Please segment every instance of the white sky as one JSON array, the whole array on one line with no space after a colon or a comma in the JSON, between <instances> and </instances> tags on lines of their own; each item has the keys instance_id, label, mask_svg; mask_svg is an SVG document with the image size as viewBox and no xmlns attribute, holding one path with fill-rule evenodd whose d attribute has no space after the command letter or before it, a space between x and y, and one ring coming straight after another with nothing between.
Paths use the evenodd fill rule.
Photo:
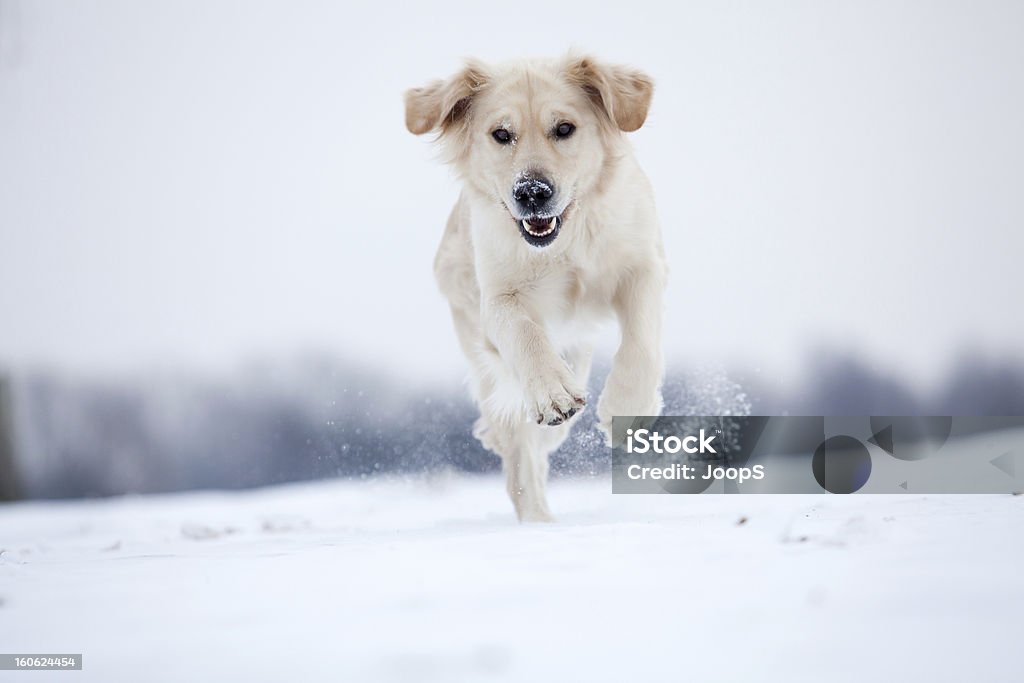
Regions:
<instances>
[{"instance_id":1,"label":"white sky","mask_svg":"<svg viewBox=\"0 0 1024 683\"><path fill-rule=\"evenodd\" d=\"M685 361L741 361L779 375L793 373L812 346L838 345L917 378L931 378L964 347L1020 356L1024 341L1021 301L1024 290L1024 4L919 2L629 3L611 11L591 2L415 3L0 2L0 363L113 369L169 363L217 368L257 355L320 349L423 377L450 377L463 367L431 272L433 254L457 187L426 142L404 131L402 90L454 72L463 55L492 59L562 52L572 46L647 69L659 83L649 122L633 139L656 188L672 267L666 342L670 357Z\"/></svg>"}]
</instances>

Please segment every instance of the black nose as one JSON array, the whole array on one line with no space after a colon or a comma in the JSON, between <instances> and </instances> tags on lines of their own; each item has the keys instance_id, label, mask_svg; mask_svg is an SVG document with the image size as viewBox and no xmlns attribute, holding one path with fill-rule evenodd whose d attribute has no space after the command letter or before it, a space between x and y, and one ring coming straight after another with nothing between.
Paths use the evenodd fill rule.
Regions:
<instances>
[{"instance_id":1,"label":"black nose","mask_svg":"<svg viewBox=\"0 0 1024 683\"><path fill-rule=\"evenodd\" d=\"M545 178L537 176L521 178L513 186L513 198L518 205L526 210L535 211L541 209L554 194L553 184Z\"/></svg>"}]
</instances>

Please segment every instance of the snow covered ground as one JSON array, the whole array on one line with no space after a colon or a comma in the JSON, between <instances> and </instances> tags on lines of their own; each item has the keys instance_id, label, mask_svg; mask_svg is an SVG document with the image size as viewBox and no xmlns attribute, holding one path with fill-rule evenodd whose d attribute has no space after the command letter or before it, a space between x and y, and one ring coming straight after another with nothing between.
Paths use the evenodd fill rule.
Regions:
<instances>
[{"instance_id":1,"label":"snow covered ground","mask_svg":"<svg viewBox=\"0 0 1024 683\"><path fill-rule=\"evenodd\" d=\"M612 496L608 479L554 481L550 500L560 519L555 525L516 525L498 478L441 477L413 481L325 482L237 493L215 492L78 502L25 503L0 508L0 652L84 653L83 672L0 673L1 680L176 681L184 680L315 681L553 680L558 681L695 680L858 680L1005 681L1021 675L1020 640L1024 587L1024 496Z\"/></svg>"}]
</instances>

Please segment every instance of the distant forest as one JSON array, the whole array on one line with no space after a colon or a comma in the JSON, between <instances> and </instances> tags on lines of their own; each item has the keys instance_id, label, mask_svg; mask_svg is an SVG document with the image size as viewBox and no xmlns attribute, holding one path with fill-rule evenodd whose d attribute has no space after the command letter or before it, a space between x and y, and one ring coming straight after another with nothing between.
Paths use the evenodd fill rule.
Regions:
<instances>
[{"instance_id":1,"label":"distant forest","mask_svg":"<svg viewBox=\"0 0 1024 683\"><path fill-rule=\"evenodd\" d=\"M0 415L0 441L8 442L8 465L0 458L0 474L6 489L28 498L67 498L208 488L241 488L330 477L354 478L449 469L470 472L498 471L500 459L480 447L470 433L476 413L462 385L410 386L357 365L322 359L308 359L297 363L261 365L219 380L165 376L101 381L37 372L8 379L8 416ZM1024 415L1024 368L979 357L964 357L935 393L925 395L847 355L821 354L808 367L811 380L799 386L779 387L761 375L672 369L665 384L665 414L862 415ZM593 406L587 408L569 440L551 460L554 474L600 474L608 469L611 457L596 430ZM605 373L597 369L590 394L596 397Z\"/></svg>"}]
</instances>

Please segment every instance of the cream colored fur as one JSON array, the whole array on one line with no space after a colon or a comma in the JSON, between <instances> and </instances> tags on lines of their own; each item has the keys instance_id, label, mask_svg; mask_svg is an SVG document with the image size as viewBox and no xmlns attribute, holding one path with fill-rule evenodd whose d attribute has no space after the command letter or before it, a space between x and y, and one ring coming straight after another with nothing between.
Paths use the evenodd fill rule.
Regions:
<instances>
[{"instance_id":1,"label":"cream colored fur","mask_svg":"<svg viewBox=\"0 0 1024 683\"><path fill-rule=\"evenodd\" d=\"M667 271L651 188L623 134L644 124L653 89L652 81L640 72L573 55L557 60L516 62L495 67L472 61L454 77L406 92L406 124L413 134L435 132L464 186L450 217L435 260L436 279L448 300L460 345L470 364L472 392L481 412L473 435L502 458L509 495L522 521L551 521L545 493L549 455L564 441L575 418L570 415L585 404L591 357L591 329L604 318L616 318L622 337L596 410L601 426L609 436L612 415L658 415L663 367L661 341L662 297ZM516 178L527 172L541 172L557 186L558 211L564 211L557 238L543 249L529 245L520 232L511 194ZM577 130L564 140L553 137L552 128L565 120L574 124ZM497 127L513 131L514 143L501 145L491 137Z\"/></svg>"}]
</instances>

